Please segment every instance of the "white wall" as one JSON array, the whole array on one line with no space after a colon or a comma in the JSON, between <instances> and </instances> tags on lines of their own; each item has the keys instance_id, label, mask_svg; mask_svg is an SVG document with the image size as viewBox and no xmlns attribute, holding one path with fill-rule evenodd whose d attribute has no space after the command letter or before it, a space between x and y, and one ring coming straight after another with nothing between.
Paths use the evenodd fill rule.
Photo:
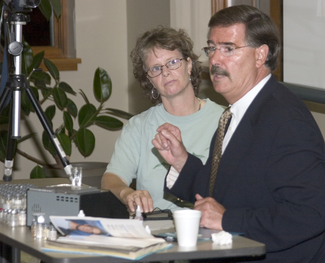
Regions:
<instances>
[{"instance_id":1,"label":"white wall","mask_svg":"<svg viewBox=\"0 0 325 263\"><path fill-rule=\"evenodd\" d=\"M283 59L284 81L287 82L305 85L325 89L325 76L324 72L325 66L325 54L324 50L325 44L325 0L284 0L283 3L283 46L284 54ZM325 104L306 102L318 124L325 139Z\"/></svg>"},{"instance_id":2,"label":"white wall","mask_svg":"<svg viewBox=\"0 0 325 263\"><path fill-rule=\"evenodd\" d=\"M128 45L127 54L130 54L134 47L137 39L141 34L158 26L170 27L170 0L127 0L127 25ZM152 106L152 104L149 99L145 97L142 93L142 89L140 86L138 81L134 78L133 73L133 67L130 57L129 60L128 68L129 78L128 88L129 104L129 111L134 114L139 113L147 109Z\"/></svg>"},{"instance_id":3,"label":"white wall","mask_svg":"<svg viewBox=\"0 0 325 263\"><path fill-rule=\"evenodd\" d=\"M194 52L201 57L198 59L201 61L204 68L204 70L208 70L208 59L202 50L207 44L208 23L211 17L211 0L170 0L171 2L170 8L171 18L171 27L177 28L181 28L186 30L191 38L194 44ZM208 97L212 100L216 101L220 103L226 104L222 97L215 92L212 86L210 79L203 79L200 86L200 92L199 97L204 99Z\"/></svg>"},{"instance_id":4,"label":"white wall","mask_svg":"<svg viewBox=\"0 0 325 263\"><path fill-rule=\"evenodd\" d=\"M325 64L325 54L324 50L325 44L325 0L283 0L283 11L284 15L283 19L284 41L284 81L294 83L306 85L321 88L325 88L325 76L324 72Z\"/></svg>"},{"instance_id":5,"label":"white wall","mask_svg":"<svg viewBox=\"0 0 325 263\"><path fill-rule=\"evenodd\" d=\"M186 30L194 43L194 52L200 56L201 54L200 61L207 63L208 59L204 54L201 49L206 45L207 41L208 23L210 19L211 15L211 0L171 0L171 5L170 9L171 17L171 27L177 28L181 28Z\"/></svg>"},{"instance_id":6,"label":"white wall","mask_svg":"<svg viewBox=\"0 0 325 263\"><path fill-rule=\"evenodd\" d=\"M61 73L62 78L72 85L76 91L82 88L94 104L96 103L92 90L94 73L97 67L102 67L108 72L112 80L113 86L113 90L110 99L106 102L105 107L117 108L123 110L128 111L128 96L127 89L128 85L126 68L128 63L127 44L127 33L126 0L98 0L89 2L88 0L75 0L76 16L76 43L77 57L82 59L82 63L78 66L78 71ZM110 158L114 144L120 132L112 132L96 127L90 127L95 134L96 140L95 152L85 161L101 161L108 162ZM72 162L77 161L82 161L85 159L75 149L71 159ZM77 97L81 100L80 96Z\"/></svg>"}]
</instances>

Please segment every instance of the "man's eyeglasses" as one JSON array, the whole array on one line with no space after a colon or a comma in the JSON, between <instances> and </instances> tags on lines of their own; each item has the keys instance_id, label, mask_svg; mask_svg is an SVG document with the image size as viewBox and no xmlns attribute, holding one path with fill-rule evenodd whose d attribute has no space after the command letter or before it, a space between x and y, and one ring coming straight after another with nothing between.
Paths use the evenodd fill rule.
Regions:
<instances>
[{"instance_id":1,"label":"man's eyeglasses","mask_svg":"<svg viewBox=\"0 0 325 263\"><path fill-rule=\"evenodd\" d=\"M211 46L202 48L203 51L205 52L206 56L210 58L211 57L214 55L216 50L218 50L223 56L228 57L234 55L236 49L245 48L245 47L249 47L248 45L242 46L236 47L238 46L230 45L222 45L219 47Z\"/></svg>"},{"instance_id":2,"label":"man's eyeglasses","mask_svg":"<svg viewBox=\"0 0 325 263\"><path fill-rule=\"evenodd\" d=\"M170 70L175 70L181 67L183 58L177 58L169 61L164 65L156 66L155 66L151 68L146 72L149 77L153 78L159 76L162 72L162 68L165 66Z\"/></svg>"}]
</instances>

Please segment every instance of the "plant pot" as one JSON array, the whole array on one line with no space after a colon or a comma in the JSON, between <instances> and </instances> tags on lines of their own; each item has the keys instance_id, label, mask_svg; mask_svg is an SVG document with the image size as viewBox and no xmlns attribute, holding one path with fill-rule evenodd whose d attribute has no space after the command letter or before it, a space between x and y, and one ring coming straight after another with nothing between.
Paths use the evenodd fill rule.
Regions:
<instances>
[{"instance_id":1,"label":"plant pot","mask_svg":"<svg viewBox=\"0 0 325 263\"><path fill-rule=\"evenodd\" d=\"M82 167L82 183L87 185L96 187L100 189L101 187L101 179L106 169L106 167L108 163L102 162L76 162L70 164L74 167ZM66 178L68 177L63 169L48 167L44 166L43 168L46 174L46 177L51 178L55 177Z\"/></svg>"}]
</instances>

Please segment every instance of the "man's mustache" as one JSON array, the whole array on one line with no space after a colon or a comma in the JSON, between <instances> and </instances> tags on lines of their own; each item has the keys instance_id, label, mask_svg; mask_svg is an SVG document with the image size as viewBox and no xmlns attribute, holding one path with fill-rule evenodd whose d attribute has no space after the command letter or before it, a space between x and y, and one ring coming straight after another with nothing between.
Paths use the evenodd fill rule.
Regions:
<instances>
[{"instance_id":1,"label":"man's mustache","mask_svg":"<svg viewBox=\"0 0 325 263\"><path fill-rule=\"evenodd\" d=\"M218 75L223 75L227 77L229 77L229 73L225 70L222 69L218 66L212 65L211 69L210 70L210 74L213 75L217 74Z\"/></svg>"}]
</instances>

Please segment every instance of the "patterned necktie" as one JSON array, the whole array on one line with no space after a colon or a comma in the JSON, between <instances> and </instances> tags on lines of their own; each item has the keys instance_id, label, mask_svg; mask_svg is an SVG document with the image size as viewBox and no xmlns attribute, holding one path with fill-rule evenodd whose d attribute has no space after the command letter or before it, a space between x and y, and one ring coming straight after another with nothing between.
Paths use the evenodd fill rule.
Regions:
<instances>
[{"instance_id":1,"label":"patterned necktie","mask_svg":"<svg viewBox=\"0 0 325 263\"><path fill-rule=\"evenodd\" d=\"M230 107L228 107L223 113L220 118L217 133L214 147L213 152L212 162L210 179L209 192L209 194L210 198L213 194L214 187L216 179L219 163L222 156L222 149L223 139L225 134L225 130L228 122L231 117L232 113L230 111Z\"/></svg>"}]
</instances>

